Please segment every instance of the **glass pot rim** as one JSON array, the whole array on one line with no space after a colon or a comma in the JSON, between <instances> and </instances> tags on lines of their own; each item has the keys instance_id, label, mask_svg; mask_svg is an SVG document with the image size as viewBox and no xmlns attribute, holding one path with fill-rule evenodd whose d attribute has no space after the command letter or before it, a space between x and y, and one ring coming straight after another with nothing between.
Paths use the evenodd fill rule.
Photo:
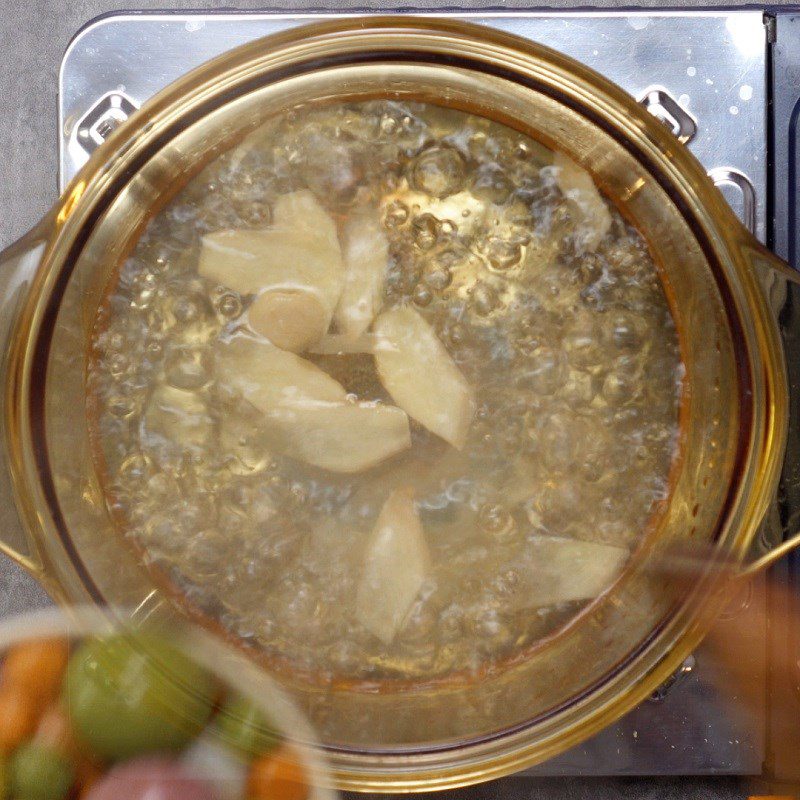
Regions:
<instances>
[{"instance_id":1,"label":"glass pot rim","mask_svg":"<svg viewBox=\"0 0 800 800\"><path fill-rule=\"evenodd\" d=\"M549 94L598 125L641 160L681 210L719 273L741 333L742 368L748 377L749 419L743 420L740 469L718 540L728 557L744 560L775 486L786 437L787 395L782 350L754 264L759 260L775 267L775 260L741 225L703 170L679 142L622 90L587 68L543 46L473 24L431 18L373 17L328 21L278 34L231 51L172 84L117 130L81 170L43 224L46 243L42 261L17 320L9 354L6 387L6 430L17 501L46 573L56 570L51 544L59 535L53 517L53 498L42 472L42 447L36 433L43 412L37 371L70 269L96 221L132 173L167 140L232 97L297 70L315 70L322 64L403 58L439 62L449 59ZM354 789L392 791L457 786L507 774L549 757L590 736L642 700L670 674L701 637L709 620L687 607L679 610L636 655L634 674L629 668L574 705L572 722L544 731L524 728L490 740L419 755L411 764L407 755L388 755L376 764L355 754L336 754L331 763L341 786ZM55 592L73 600L82 581L78 575L69 587L63 580ZM714 587L711 577L698 591L710 592Z\"/></svg>"}]
</instances>

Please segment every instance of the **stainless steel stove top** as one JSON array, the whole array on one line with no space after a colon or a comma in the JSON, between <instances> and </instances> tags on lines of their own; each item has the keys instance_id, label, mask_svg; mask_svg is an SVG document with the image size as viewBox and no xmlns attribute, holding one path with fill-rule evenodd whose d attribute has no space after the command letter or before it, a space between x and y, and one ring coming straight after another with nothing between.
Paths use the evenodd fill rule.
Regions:
<instances>
[{"instance_id":1,"label":"stainless steel stove top","mask_svg":"<svg viewBox=\"0 0 800 800\"><path fill-rule=\"evenodd\" d=\"M453 15L511 32L555 48L598 70L634 95L688 139L687 145L713 175L730 201L764 238L765 232L766 146L766 30L760 10L727 12L549 13L459 13ZM112 14L90 23L76 36L66 52L59 77L60 151L60 177L62 189L116 122L184 72L235 46L325 16L320 14L217 13L163 14Z\"/></svg>"},{"instance_id":2,"label":"stainless steel stove top","mask_svg":"<svg viewBox=\"0 0 800 800\"><path fill-rule=\"evenodd\" d=\"M692 12L456 13L452 15L521 35L571 55L617 82L672 128L710 172L737 213L763 241L767 235L767 90L768 45L771 29L760 10L722 12ZM114 126L176 77L226 50L265 35L320 18L321 14L215 13L129 13L106 16L88 24L66 50L59 77L60 187L64 187ZM720 675L701 649L656 696L618 723L579 748L531 771L535 774L576 775L760 774L765 758L765 718L745 719L734 703L717 690ZM767 631L762 634L764 658L753 675L752 689L760 707L766 707ZM763 582L756 582L738 602L766 604ZM722 624L735 636L737 605Z\"/></svg>"}]
</instances>

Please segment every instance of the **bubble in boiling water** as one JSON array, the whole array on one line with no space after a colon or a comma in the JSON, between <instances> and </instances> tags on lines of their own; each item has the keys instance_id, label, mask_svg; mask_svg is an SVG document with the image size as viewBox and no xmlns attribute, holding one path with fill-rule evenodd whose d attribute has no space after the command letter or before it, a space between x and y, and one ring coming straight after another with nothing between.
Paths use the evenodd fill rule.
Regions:
<instances>
[{"instance_id":1,"label":"bubble in boiling water","mask_svg":"<svg viewBox=\"0 0 800 800\"><path fill-rule=\"evenodd\" d=\"M577 322L564 338L564 345L569 363L581 369L586 369L596 367L603 363L606 358L599 328L588 319L584 319Z\"/></svg>"},{"instance_id":2,"label":"bubble in boiling water","mask_svg":"<svg viewBox=\"0 0 800 800\"><path fill-rule=\"evenodd\" d=\"M630 376L620 371L611 371L604 378L601 391L603 397L609 405L616 406L623 405L632 401L635 397L636 383Z\"/></svg>"},{"instance_id":3,"label":"bubble in boiling water","mask_svg":"<svg viewBox=\"0 0 800 800\"><path fill-rule=\"evenodd\" d=\"M435 244L438 236L439 224L437 218L431 214L426 213L418 216L412 221L412 228L415 244L422 250L428 250Z\"/></svg>"},{"instance_id":4,"label":"bubble in boiling water","mask_svg":"<svg viewBox=\"0 0 800 800\"><path fill-rule=\"evenodd\" d=\"M455 275L460 274L467 278L471 273L470 267L471 261L474 257L470 251L458 242L448 242L433 251L424 263L423 272L423 281L435 291L441 291L450 286Z\"/></svg>"},{"instance_id":5,"label":"bubble in boiling water","mask_svg":"<svg viewBox=\"0 0 800 800\"><path fill-rule=\"evenodd\" d=\"M144 544L148 547L172 553L184 547L184 542L175 536L175 524L169 515L165 515L161 509L152 509L145 519L139 535Z\"/></svg>"},{"instance_id":6,"label":"bubble in boiling water","mask_svg":"<svg viewBox=\"0 0 800 800\"><path fill-rule=\"evenodd\" d=\"M611 320L611 340L616 347L620 350L633 351L637 349L641 341L640 332L641 322L630 314L620 313L615 313Z\"/></svg>"},{"instance_id":7,"label":"bubble in boiling water","mask_svg":"<svg viewBox=\"0 0 800 800\"><path fill-rule=\"evenodd\" d=\"M206 343L217 332L219 323L207 295L203 292L190 287L176 291L164 297L158 309L154 309L154 324L160 324L165 331L172 329L175 340L185 345L197 345Z\"/></svg>"},{"instance_id":8,"label":"bubble in boiling water","mask_svg":"<svg viewBox=\"0 0 800 800\"><path fill-rule=\"evenodd\" d=\"M187 390L197 390L207 385L211 381L213 366L212 352L206 347L198 347L186 346L173 348L166 357L164 365L164 372L167 383L176 388Z\"/></svg>"},{"instance_id":9,"label":"bubble in boiling water","mask_svg":"<svg viewBox=\"0 0 800 800\"><path fill-rule=\"evenodd\" d=\"M156 256L152 261L150 265L151 270L157 275L161 275L167 272L170 267L170 257L168 252L163 248L161 248Z\"/></svg>"},{"instance_id":10,"label":"bubble in boiling water","mask_svg":"<svg viewBox=\"0 0 800 800\"><path fill-rule=\"evenodd\" d=\"M516 532L516 527L513 517L506 507L501 504L493 503L486 503L478 510L478 523L481 529L493 537L500 541L512 539Z\"/></svg>"},{"instance_id":11,"label":"bubble in boiling water","mask_svg":"<svg viewBox=\"0 0 800 800\"><path fill-rule=\"evenodd\" d=\"M531 435L535 445L537 454L541 461L547 468L557 472L562 472L574 466L581 445L580 441L582 436L586 432L581 420L573 415L563 412L555 412L544 418Z\"/></svg>"},{"instance_id":12,"label":"bubble in boiling water","mask_svg":"<svg viewBox=\"0 0 800 800\"><path fill-rule=\"evenodd\" d=\"M579 437L576 449L576 459L578 463L578 472L586 481L594 482L600 479L607 470L614 467L608 463L608 456L610 448L610 444L606 430L599 426L591 426L582 419L582 423L578 428Z\"/></svg>"},{"instance_id":13,"label":"bubble in boiling water","mask_svg":"<svg viewBox=\"0 0 800 800\"><path fill-rule=\"evenodd\" d=\"M309 490L304 484L299 481L293 481L289 486L289 498L291 503L297 506L301 506L307 503L309 496Z\"/></svg>"},{"instance_id":14,"label":"bubble in boiling water","mask_svg":"<svg viewBox=\"0 0 800 800\"><path fill-rule=\"evenodd\" d=\"M539 345L524 359L518 379L523 385L542 395L553 395L564 383L567 372L565 361L562 353L546 345Z\"/></svg>"},{"instance_id":15,"label":"bubble in boiling water","mask_svg":"<svg viewBox=\"0 0 800 800\"><path fill-rule=\"evenodd\" d=\"M592 375L584 371L574 369L570 369L562 390L561 395L566 403L573 409L587 408L594 398L596 393L595 380Z\"/></svg>"},{"instance_id":16,"label":"bubble in boiling water","mask_svg":"<svg viewBox=\"0 0 800 800\"><path fill-rule=\"evenodd\" d=\"M587 254L580 258L577 268L578 272L578 277L585 286L589 286L599 280L603 274L603 266L599 257L594 254Z\"/></svg>"},{"instance_id":17,"label":"bubble in boiling water","mask_svg":"<svg viewBox=\"0 0 800 800\"><path fill-rule=\"evenodd\" d=\"M479 283L473 289L471 295L471 300L477 314L483 316L487 316L500 306L500 299L496 290L490 285L483 283Z\"/></svg>"},{"instance_id":18,"label":"bubble in boiling water","mask_svg":"<svg viewBox=\"0 0 800 800\"><path fill-rule=\"evenodd\" d=\"M476 197L487 202L498 204L504 203L508 199L513 187L508 177L502 170L490 165L484 165L478 169L471 187L472 194Z\"/></svg>"},{"instance_id":19,"label":"bubble in boiling water","mask_svg":"<svg viewBox=\"0 0 800 800\"><path fill-rule=\"evenodd\" d=\"M116 353L109 359L108 366L108 370L110 375L115 378L119 378L127 372L130 367L130 362L126 355L120 353Z\"/></svg>"},{"instance_id":20,"label":"bubble in boiling water","mask_svg":"<svg viewBox=\"0 0 800 800\"><path fill-rule=\"evenodd\" d=\"M269 225L272 219L272 210L269 204L263 200L259 201L255 201L245 202L244 201L235 203L235 208L243 222L250 227L265 227Z\"/></svg>"},{"instance_id":21,"label":"bubble in boiling water","mask_svg":"<svg viewBox=\"0 0 800 800\"><path fill-rule=\"evenodd\" d=\"M126 344L126 339L122 332L112 332L107 335L104 340L104 346L107 351L112 352L122 350Z\"/></svg>"},{"instance_id":22,"label":"bubble in boiling water","mask_svg":"<svg viewBox=\"0 0 800 800\"><path fill-rule=\"evenodd\" d=\"M156 296L157 278L152 272L145 272L139 274L136 278L131 297L131 307L142 310L148 308Z\"/></svg>"},{"instance_id":23,"label":"bubble in boiling water","mask_svg":"<svg viewBox=\"0 0 800 800\"><path fill-rule=\"evenodd\" d=\"M448 147L437 146L428 149L418 156L411 168L410 183L417 190L438 198L442 198L457 193L462 189L465 179L465 163L458 151Z\"/></svg>"},{"instance_id":24,"label":"bubble in boiling water","mask_svg":"<svg viewBox=\"0 0 800 800\"><path fill-rule=\"evenodd\" d=\"M532 525L538 526L543 522L554 535L562 535L567 532L565 523L575 519L576 510L584 509L585 514L590 507L586 505L576 481L572 480L570 476L564 476L557 480L543 482L538 488L537 492L526 504L526 513Z\"/></svg>"},{"instance_id":25,"label":"bubble in boiling water","mask_svg":"<svg viewBox=\"0 0 800 800\"><path fill-rule=\"evenodd\" d=\"M602 455L592 454L587 456L579 463L579 473L583 479L591 483L599 480L604 474L606 467L605 460Z\"/></svg>"},{"instance_id":26,"label":"bubble in boiling water","mask_svg":"<svg viewBox=\"0 0 800 800\"><path fill-rule=\"evenodd\" d=\"M421 307L429 306L433 298L433 295L429 287L419 283L415 288L412 295L412 299L415 304Z\"/></svg>"},{"instance_id":27,"label":"bubble in boiling water","mask_svg":"<svg viewBox=\"0 0 800 800\"><path fill-rule=\"evenodd\" d=\"M203 232L223 230L227 228L235 228L239 222L239 216L235 207L226 193L216 191L208 194L203 203L203 214L191 227L191 232Z\"/></svg>"},{"instance_id":28,"label":"bubble in boiling water","mask_svg":"<svg viewBox=\"0 0 800 800\"><path fill-rule=\"evenodd\" d=\"M521 160L526 160L532 156L533 152L531 145L524 141L519 141L515 144L514 151L514 155Z\"/></svg>"},{"instance_id":29,"label":"bubble in boiling water","mask_svg":"<svg viewBox=\"0 0 800 800\"><path fill-rule=\"evenodd\" d=\"M634 273L641 259L641 255L635 248L631 248L630 242L619 241L611 244L606 247L604 251L609 262L615 272L624 273Z\"/></svg>"},{"instance_id":30,"label":"bubble in boiling water","mask_svg":"<svg viewBox=\"0 0 800 800\"><path fill-rule=\"evenodd\" d=\"M449 267L434 262L425 272L423 276L423 280L427 287L435 292L439 292L445 289L451 284L453 277L452 273Z\"/></svg>"},{"instance_id":31,"label":"bubble in boiling water","mask_svg":"<svg viewBox=\"0 0 800 800\"><path fill-rule=\"evenodd\" d=\"M111 395L106 401L106 408L109 413L115 417L122 419L131 417L137 409L138 405L136 398L129 394Z\"/></svg>"},{"instance_id":32,"label":"bubble in boiling water","mask_svg":"<svg viewBox=\"0 0 800 800\"><path fill-rule=\"evenodd\" d=\"M145 480L150 473L153 467L152 460L144 454L140 453L135 453L130 455L121 463L117 472L117 482L124 488L128 488L131 484L135 484Z\"/></svg>"},{"instance_id":33,"label":"bubble in boiling water","mask_svg":"<svg viewBox=\"0 0 800 800\"><path fill-rule=\"evenodd\" d=\"M465 268L474 262L475 258L469 249L458 242L452 241L445 243L432 254L429 262L446 267L453 270L460 270Z\"/></svg>"},{"instance_id":34,"label":"bubble in boiling water","mask_svg":"<svg viewBox=\"0 0 800 800\"><path fill-rule=\"evenodd\" d=\"M171 305L172 312L177 323L188 323L196 321L202 313L203 300L197 296L179 295Z\"/></svg>"},{"instance_id":35,"label":"bubble in boiling water","mask_svg":"<svg viewBox=\"0 0 800 800\"><path fill-rule=\"evenodd\" d=\"M522 578L519 571L513 568L509 568L498 574L492 581L492 588L499 596L509 598L514 596L522 584Z\"/></svg>"},{"instance_id":36,"label":"bubble in boiling water","mask_svg":"<svg viewBox=\"0 0 800 800\"><path fill-rule=\"evenodd\" d=\"M453 604L444 608L439 615L439 632L443 641L457 641L463 636L464 614L463 608L457 604Z\"/></svg>"},{"instance_id":37,"label":"bubble in boiling water","mask_svg":"<svg viewBox=\"0 0 800 800\"><path fill-rule=\"evenodd\" d=\"M396 131L398 127L398 121L393 117L385 114L381 117L380 124L380 129L382 133L390 135Z\"/></svg>"},{"instance_id":38,"label":"bubble in boiling water","mask_svg":"<svg viewBox=\"0 0 800 800\"><path fill-rule=\"evenodd\" d=\"M177 500L181 494L181 488L177 479L171 475L162 471L150 475L147 481L147 491L149 498L159 504Z\"/></svg>"},{"instance_id":39,"label":"bubble in boiling water","mask_svg":"<svg viewBox=\"0 0 800 800\"><path fill-rule=\"evenodd\" d=\"M227 319L232 319L238 317L242 312L243 304L238 294L227 291L217 297L214 304L216 310L219 315Z\"/></svg>"},{"instance_id":40,"label":"bubble in boiling water","mask_svg":"<svg viewBox=\"0 0 800 800\"><path fill-rule=\"evenodd\" d=\"M384 219L384 223L386 227L393 228L399 227L406 223L409 217L409 212L408 207L401 201L397 200L388 204L385 210Z\"/></svg>"},{"instance_id":41,"label":"bubble in boiling water","mask_svg":"<svg viewBox=\"0 0 800 800\"><path fill-rule=\"evenodd\" d=\"M494 238L489 241L486 250L486 256L490 264L494 269L503 271L515 266L520 262L522 255L522 248L519 243L500 238Z\"/></svg>"},{"instance_id":42,"label":"bubble in boiling water","mask_svg":"<svg viewBox=\"0 0 800 800\"><path fill-rule=\"evenodd\" d=\"M191 537L185 546L181 563L181 569L188 578L200 582L204 582L215 577L220 569L220 556L227 551L229 543L226 536L216 529L207 529L199 531Z\"/></svg>"},{"instance_id":43,"label":"bubble in boiling water","mask_svg":"<svg viewBox=\"0 0 800 800\"><path fill-rule=\"evenodd\" d=\"M459 323L454 323L446 330L446 336L451 345L456 346L464 343L467 334L463 325Z\"/></svg>"},{"instance_id":44,"label":"bubble in boiling water","mask_svg":"<svg viewBox=\"0 0 800 800\"><path fill-rule=\"evenodd\" d=\"M478 131L469 137L468 144L467 144L470 155L474 158L479 160L485 156L489 137L488 136L485 131Z\"/></svg>"}]
</instances>

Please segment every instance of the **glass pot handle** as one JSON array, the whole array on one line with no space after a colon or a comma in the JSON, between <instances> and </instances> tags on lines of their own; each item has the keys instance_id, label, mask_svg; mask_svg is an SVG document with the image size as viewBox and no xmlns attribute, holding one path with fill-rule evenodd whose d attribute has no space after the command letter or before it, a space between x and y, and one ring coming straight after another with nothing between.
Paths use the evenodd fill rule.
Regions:
<instances>
[{"instance_id":1,"label":"glass pot handle","mask_svg":"<svg viewBox=\"0 0 800 800\"><path fill-rule=\"evenodd\" d=\"M765 292L768 303L777 322L784 353L789 389L789 425L786 450L780 481L779 494L781 498L780 519L783 541L758 557L742 568L740 577L749 577L764 570L793 550L800 549L800 271L795 270L752 237L745 246L744 251Z\"/></svg>"},{"instance_id":2,"label":"glass pot handle","mask_svg":"<svg viewBox=\"0 0 800 800\"><path fill-rule=\"evenodd\" d=\"M26 296L30 283L40 264L47 244L49 227L46 220L27 235L0 253L0 525L0 551L13 559L40 580L42 576L42 565L36 548L31 538L27 533L19 515L8 456L8 364L10 339L21 306Z\"/></svg>"}]
</instances>

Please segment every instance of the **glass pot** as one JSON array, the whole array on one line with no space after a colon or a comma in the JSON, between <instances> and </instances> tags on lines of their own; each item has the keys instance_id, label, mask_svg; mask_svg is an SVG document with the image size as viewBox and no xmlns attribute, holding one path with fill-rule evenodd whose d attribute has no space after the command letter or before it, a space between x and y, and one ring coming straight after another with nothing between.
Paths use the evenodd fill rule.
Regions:
<instances>
[{"instance_id":1,"label":"glass pot","mask_svg":"<svg viewBox=\"0 0 800 800\"><path fill-rule=\"evenodd\" d=\"M412 682L365 686L348 682L316 684L281 676L325 743L339 786L357 790L410 791L468 784L508 774L564 751L623 715L668 677L697 643L725 598L717 560L747 574L772 562L797 542L788 541L772 552L755 554L755 535L776 493L787 438L789 390L775 309L790 295L794 274L747 233L691 153L629 96L595 72L545 47L485 28L430 18L374 17L328 22L283 33L239 48L190 73L160 93L98 149L39 226L4 254L0 278L3 361L2 548L30 570L59 601L112 604L167 616L176 613L114 529L89 452L84 381L90 331L104 288L150 218L207 162L269 117L297 104L388 97L428 101L492 118L566 153L589 170L605 194L645 237L661 273L679 333L687 384L681 411L681 451L663 516L616 584L567 627L536 650L490 674L424 686ZM689 591L652 566L677 548L708 563Z\"/></svg>"}]
</instances>

